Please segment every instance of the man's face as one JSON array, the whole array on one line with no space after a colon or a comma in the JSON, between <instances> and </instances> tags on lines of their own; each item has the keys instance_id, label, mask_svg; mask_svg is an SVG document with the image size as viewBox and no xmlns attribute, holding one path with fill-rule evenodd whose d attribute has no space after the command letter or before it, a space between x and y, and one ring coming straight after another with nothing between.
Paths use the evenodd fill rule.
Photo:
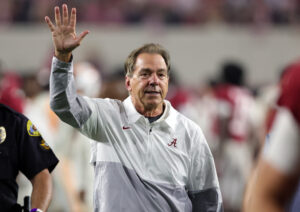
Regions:
<instances>
[{"instance_id":1,"label":"man's face","mask_svg":"<svg viewBox=\"0 0 300 212\"><path fill-rule=\"evenodd\" d=\"M126 76L126 86L132 97L133 103L139 112L155 110L158 108L162 109L163 101L165 99L168 89L168 85L169 79L167 67L165 62L162 56L158 54L142 53L137 57L134 69L132 76Z\"/></svg>"}]
</instances>

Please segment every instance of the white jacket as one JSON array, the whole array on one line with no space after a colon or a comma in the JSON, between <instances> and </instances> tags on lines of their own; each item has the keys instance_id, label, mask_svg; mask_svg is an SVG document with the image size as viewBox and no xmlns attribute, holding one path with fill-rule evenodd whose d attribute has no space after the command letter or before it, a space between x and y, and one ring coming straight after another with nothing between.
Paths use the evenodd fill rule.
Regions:
<instances>
[{"instance_id":1,"label":"white jacket","mask_svg":"<svg viewBox=\"0 0 300 212\"><path fill-rule=\"evenodd\" d=\"M65 63L53 58L50 86L51 107L62 120L79 129L85 135L96 141L92 150L92 162L95 168L94 206L96 211L112 212L125 211L131 212L154 211L172 212L209 211L222 211L222 203L217 176L212 155L207 144L204 136L199 126L175 110L168 101L164 100L165 108L163 115L157 120L151 123L142 115L137 112L129 96L124 102L111 99L98 99L78 96L75 91L72 69L72 63Z\"/></svg>"}]
</instances>

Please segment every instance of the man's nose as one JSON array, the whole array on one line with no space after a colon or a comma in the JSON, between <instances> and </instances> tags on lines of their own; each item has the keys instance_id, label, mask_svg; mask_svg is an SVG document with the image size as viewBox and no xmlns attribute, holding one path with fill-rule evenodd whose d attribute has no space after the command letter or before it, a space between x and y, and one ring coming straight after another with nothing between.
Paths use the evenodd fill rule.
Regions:
<instances>
[{"instance_id":1,"label":"man's nose","mask_svg":"<svg viewBox=\"0 0 300 212\"><path fill-rule=\"evenodd\" d=\"M150 84L153 85L157 85L159 81L159 80L158 76L154 73L153 73L150 78L149 81L150 79Z\"/></svg>"}]
</instances>

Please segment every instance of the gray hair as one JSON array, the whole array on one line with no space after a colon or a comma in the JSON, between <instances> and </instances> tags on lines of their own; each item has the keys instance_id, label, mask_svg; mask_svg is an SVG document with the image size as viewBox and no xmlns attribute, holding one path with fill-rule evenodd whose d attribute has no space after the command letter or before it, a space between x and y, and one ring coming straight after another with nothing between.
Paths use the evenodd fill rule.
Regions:
<instances>
[{"instance_id":1,"label":"gray hair","mask_svg":"<svg viewBox=\"0 0 300 212\"><path fill-rule=\"evenodd\" d=\"M170 69L170 57L168 51L163 47L159 44L149 43L150 44L146 44L132 51L127 58L125 62L124 67L125 75L128 76L132 76L132 74L134 70L135 63L138 56L143 53L158 54L162 56L166 64L168 73L169 73Z\"/></svg>"}]
</instances>

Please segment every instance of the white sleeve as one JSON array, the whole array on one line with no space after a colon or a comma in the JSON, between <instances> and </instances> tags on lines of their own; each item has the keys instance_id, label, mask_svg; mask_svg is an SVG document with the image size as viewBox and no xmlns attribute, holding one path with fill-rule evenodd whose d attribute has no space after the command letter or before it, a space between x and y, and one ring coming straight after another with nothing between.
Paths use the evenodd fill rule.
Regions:
<instances>
[{"instance_id":1,"label":"white sleeve","mask_svg":"<svg viewBox=\"0 0 300 212\"><path fill-rule=\"evenodd\" d=\"M222 198L213 157L211 153L205 138L202 132L197 136L195 136L195 145L191 154L191 168L190 166L188 185L187 183L188 194L191 200L193 207L193 211L222 211Z\"/></svg>"},{"instance_id":2,"label":"white sleeve","mask_svg":"<svg viewBox=\"0 0 300 212\"><path fill-rule=\"evenodd\" d=\"M52 62L50 80L50 104L51 108L61 120L76 128L81 127L88 119L90 117L92 112L85 100L81 96L76 93L76 89L75 84L73 73L73 66L72 62L68 63L59 60L55 57L53 57Z\"/></svg>"},{"instance_id":3,"label":"white sleeve","mask_svg":"<svg viewBox=\"0 0 300 212\"><path fill-rule=\"evenodd\" d=\"M265 151L264 149L263 157L276 168L280 171L284 173L289 174L293 172L300 164L300 142L299 127L297 123L293 117L290 111L284 108L279 109L274 122L271 132L269 136L269 140L265 146Z\"/></svg>"}]
</instances>

